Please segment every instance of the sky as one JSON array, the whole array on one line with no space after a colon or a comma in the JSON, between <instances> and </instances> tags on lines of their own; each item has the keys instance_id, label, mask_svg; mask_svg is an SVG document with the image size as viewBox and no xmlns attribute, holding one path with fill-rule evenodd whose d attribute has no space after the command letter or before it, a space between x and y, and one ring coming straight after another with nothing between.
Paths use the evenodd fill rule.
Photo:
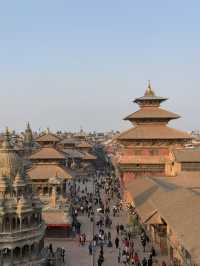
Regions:
<instances>
[{"instance_id":1,"label":"sky","mask_svg":"<svg viewBox=\"0 0 200 266\"><path fill-rule=\"evenodd\" d=\"M7 126L16 130L22 130L29 120L34 131L48 127L53 131L58 129L75 131L81 128L87 131L93 131L122 130L132 125L128 122L124 122L122 118L137 110L137 106L132 103L133 99L143 95L148 81L151 80L152 87L158 96L167 96L170 100L162 106L181 115L181 119L172 123L172 126L186 130L200 129L199 121L200 107L199 101L200 97L200 1L189 0L139 0L70 0L0 0L0 130Z\"/></svg>"}]
</instances>

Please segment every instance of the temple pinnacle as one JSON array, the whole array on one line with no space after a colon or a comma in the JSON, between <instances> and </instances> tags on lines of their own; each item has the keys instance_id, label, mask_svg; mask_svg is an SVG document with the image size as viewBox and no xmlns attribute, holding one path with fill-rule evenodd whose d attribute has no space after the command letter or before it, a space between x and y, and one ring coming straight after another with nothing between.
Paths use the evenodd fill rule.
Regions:
<instances>
[{"instance_id":1,"label":"temple pinnacle","mask_svg":"<svg viewBox=\"0 0 200 266\"><path fill-rule=\"evenodd\" d=\"M151 85L150 80L148 80L148 84L147 88L145 92L145 96L149 97L154 96L155 96L155 94L153 90L152 89Z\"/></svg>"}]
</instances>

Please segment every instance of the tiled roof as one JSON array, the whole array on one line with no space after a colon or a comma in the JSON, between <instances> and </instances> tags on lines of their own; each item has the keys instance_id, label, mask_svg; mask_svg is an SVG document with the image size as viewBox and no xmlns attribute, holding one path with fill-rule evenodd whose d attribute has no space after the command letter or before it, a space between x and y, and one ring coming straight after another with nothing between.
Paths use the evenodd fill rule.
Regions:
<instances>
[{"instance_id":1,"label":"tiled roof","mask_svg":"<svg viewBox=\"0 0 200 266\"><path fill-rule=\"evenodd\" d=\"M65 155L54 148L52 147L44 147L42 148L38 151L37 151L33 154L30 156L30 160L45 159L63 159L63 160L65 159Z\"/></svg>"},{"instance_id":2,"label":"tiled roof","mask_svg":"<svg viewBox=\"0 0 200 266\"><path fill-rule=\"evenodd\" d=\"M161 182L169 186L170 185L174 185L178 187L188 188L192 189L193 188L200 188L200 171L181 171L177 176L173 177L164 177L166 178L160 177L154 177L154 180L156 180L159 182Z\"/></svg>"},{"instance_id":3,"label":"tiled roof","mask_svg":"<svg viewBox=\"0 0 200 266\"><path fill-rule=\"evenodd\" d=\"M180 117L180 116L174 113L168 111L161 108L155 107L144 107L133 113L125 118L124 120L131 120L145 118L154 118L171 119L176 119Z\"/></svg>"},{"instance_id":4,"label":"tiled roof","mask_svg":"<svg viewBox=\"0 0 200 266\"><path fill-rule=\"evenodd\" d=\"M74 149L65 148L67 149L63 149L63 152L68 156L66 157L73 158L83 158L84 156L84 154Z\"/></svg>"},{"instance_id":5,"label":"tiled roof","mask_svg":"<svg viewBox=\"0 0 200 266\"><path fill-rule=\"evenodd\" d=\"M156 203L156 206L160 214L163 218L169 225L174 232L176 233L177 237L180 242L190 254L197 264L200 262L200 242L196 240L200 238L200 230L199 226L200 216L200 210L198 207L200 204L200 196L198 196L188 190L184 189L179 189L165 193L159 195L159 198L154 198L154 194L151 200Z\"/></svg>"},{"instance_id":6,"label":"tiled roof","mask_svg":"<svg viewBox=\"0 0 200 266\"><path fill-rule=\"evenodd\" d=\"M46 210L48 211L43 211L42 213L42 217L47 225L71 225L71 220L67 217L65 212L61 210L60 211L58 210Z\"/></svg>"},{"instance_id":7,"label":"tiled roof","mask_svg":"<svg viewBox=\"0 0 200 266\"><path fill-rule=\"evenodd\" d=\"M157 213L164 219L172 230L176 235L179 241L184 248L187 249L191 256L197 264L200 262L200 243L196 240L200 238L200 230L199 226L200 216L200 211L198 207L200 204L200 196L187 189L180 188L175 185L168 183L165 179L167 178L138 178L138 179L131 181L128 186L128 190L133 196L134 202L139 215L140 215L142 220L148 219L152 214ZM171 181L171 176L167 179Z\"/></svg>"},{"instance_id":8,"label":"tiled roof","mask_svg":"<svg viewBox=\"0 0 200 266\"><path fill-rule=\"evenodd\" d=\"M181 162L200 162L200 150L194 149L178 149L173 151L176 161Z\"/></svg>"},{"instance_id":9,"label":"tiled roof","mask_svg":"<svg viewBox=\"0 0 200 266\"><path fill-rule=\"evenodd\" d=\"M156 100L160 102L167 100L167 98L161 97L155 95L153 96L143 96L135 99L134 102L136 102L136 103L140 101L155 100Z\"/></svg>"},{"instance_id":10,"label":"tiled roof","mask_svg":"<svg viewBox=\"0 0 200 266\"><path fill-rule=\"evenodd\" d=\"M152 125L138 125L120 134L118 137L119 140L135 140L154 139L191 139L191 136L186 132L180 131L170 127L163 125L154 125L150 124Z\"/></svg>"},{"instance_id":11,"label":"tiled roof","mask_svg":"<svg viewBox=\"0 0 200 266\"><path fill-rule=\"evenodd\" d=\"M35 139L36 142L59 142L60 140L60 138L54 134L50 133L46 133L48 134L44 134L40 136Z\"/></svg>"},{"instance_id":12,"label":"tiled roof","mask_svg":"<svg viewBox=\"0 0 200 266\"><path fill-rule=\"evenodd\" d=\"M93 155L89 153L85 152L84 151L84 155L83 160L96 160L97 159L96 156Z\"/></svg>"},{"instance_id":13,"label":"tiled roof","mask_svg":"<svg viewBox=\"0 0 200 266\"><path fill-rule=\"evenodd\" d=\"M77 142L77 140L70 138L66 138L62 140L62 142L61 140L59 144L76 144Z\"/></svg>"},{"instance_id":14,"label":"tiled roof","mask_svg":"<svg viewBox=\"0 0 200 266\"><path fill-rule=\"evenodd\" d=\"M61 177L67 179L71 179L72 177L66 168L62 167L58 165L48 164L43 164L45 165L39 164L41 165L36 165L29 169L27 173L29 177L33 180L42 179L48 179L52 178L56 176Z\"/></svg>"},{"instance_id":15,"label":"tiled roof","mask_svg":"<svg viewBox=\"0 0 200 266\"><path fill-rule=\"evenodd\" d=\"M85 142L81 142L77 144L76 147L81 148L91 148L92 147L89 143Z\"/></svg>"}]
</instances>

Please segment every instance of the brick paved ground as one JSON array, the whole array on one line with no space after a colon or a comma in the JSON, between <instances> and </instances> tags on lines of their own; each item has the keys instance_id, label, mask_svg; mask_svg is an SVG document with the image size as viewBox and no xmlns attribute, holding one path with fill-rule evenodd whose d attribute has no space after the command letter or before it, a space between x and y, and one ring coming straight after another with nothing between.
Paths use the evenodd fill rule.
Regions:
<instances>
[{"instance_id":1,"label":"brick paved ground","mask_svg":"<svg viewBox=\"0 0 200 266\"><path fill-rule=\"evenodd\" d=\"M82 225L81 231L87 235L87 242L85 246L80 246L78 239L49 239L45 241L46 246L52 243L55 250L56 247L61 247L65 248L66 252L66 259L65 266L93 266L93 261L92 256L89 255L88 249L88 245L89 241L93 239L93 225L90 221L86 216L79 216L78 218ZM118 217L111 217L113 223L110 231L112 236L113 248L104 247L104 256L105 260L102 266L114 266L118 265L117 258L118 254L118 250L115 248L114 241L116 237L116 228L115 230L117 224L127 224L127 215L125 211L122 211ZM147 252L145 253L142 252L142 247L138 236L134 241L135 246L135 250L138 254L141 261L144 256L148 257L150 247L147 247ZM99 248L96 249L95 256L95 266L97 265L97 260L99 253ZM88 192L92 192L92 180L87 185ZM163 259L167 262L166 258L156 257L158 260L160 266ZM99 215L95 212L95 220L97 221ZM97 226L95 226L95 231L98 232ZM111 206L113 206L115 202L111 202ZM82 184L81 189L85 187ZM119 245L122 245L121 240ZM107 228L105 230L107 232L108 232ZM103 198L103 193L102 196Z\"/></svg>"}]
</instances>

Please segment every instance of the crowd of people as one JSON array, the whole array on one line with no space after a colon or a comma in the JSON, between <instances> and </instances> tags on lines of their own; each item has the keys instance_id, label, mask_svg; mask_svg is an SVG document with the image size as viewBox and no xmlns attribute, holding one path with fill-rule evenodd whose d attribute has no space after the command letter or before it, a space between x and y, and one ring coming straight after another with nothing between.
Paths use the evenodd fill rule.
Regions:
<instances>
[{"instance_id":1,"label":"crowd of people","mask_svg":"<svg viewBox=\"0 0 200 266\"><path fill-rule=\"evenodd\" d=\"M93 225L94 230L92 239L86 236L85 232L81 232L76 227L76 231L79 235L79 245L85 245L86 241L89 240L88 250L89 256L94 256L96 262L98 266L102 266L106 260L106 249L115 249L116 259L116 263L124 265L147 266L152 266L156 255L156 251L150 244L149 238L143 229L139 234L135 235L130 229L127 229L126 224L116 224L116 217L120 217L124 214L119 181L115 176L102 174L97 174L93 180L93 190L87 188L89 183L91 187L91 180L78 180L73 191L74 214L75 218L82 216L86 216ZM164 261L161 266L166 266Z\"/></svg>"}]
</instances>

